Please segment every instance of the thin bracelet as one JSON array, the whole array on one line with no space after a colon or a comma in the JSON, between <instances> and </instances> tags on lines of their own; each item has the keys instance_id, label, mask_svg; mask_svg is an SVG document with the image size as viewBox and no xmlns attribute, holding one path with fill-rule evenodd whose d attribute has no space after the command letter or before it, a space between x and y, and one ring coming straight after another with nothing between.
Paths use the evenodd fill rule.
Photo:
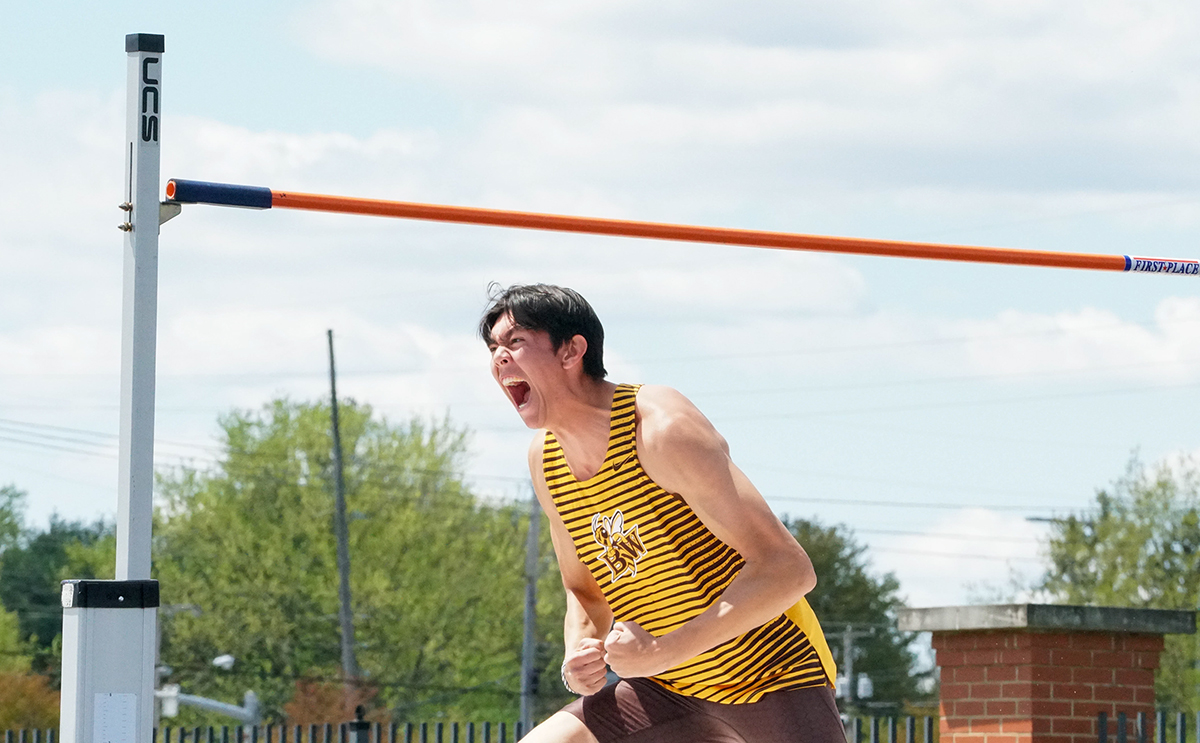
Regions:
<instances>
[{"instance_id":1,"label":"thin bracelet","mask_svg":"<svg viewBox=\"0 0 1200 743\"><path fill-rule=\"evenodd\" d=\"M568 692L575 695L579 695L578 694L569 684L566 677L566 673L565 658L560 668L560 675L563 685Z\"/></svg>"}]
</instances>

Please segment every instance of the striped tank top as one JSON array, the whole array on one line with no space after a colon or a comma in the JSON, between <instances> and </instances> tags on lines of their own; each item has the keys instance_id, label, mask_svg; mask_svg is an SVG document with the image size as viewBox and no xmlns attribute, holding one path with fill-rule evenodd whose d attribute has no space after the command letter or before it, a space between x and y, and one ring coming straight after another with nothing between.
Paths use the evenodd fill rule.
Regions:
<instances>
[{"instance_id":1,"label":"striped tank top","mask_svg":"<svg viewBox=\"0 0 1200 743\"><path fill-rule=\"evenodd\" d=\"M638 385L618 385L612 404L609 444L604 464L593 478L580 482L570 473L561 446L550 431L545 434L542 462L544 475L557 510L571 535L578 557L595 577L617 621L635 621L654 636L665 635L706 610L733 580L745 562L738 553L714 535L680 496L669 493L649 478L639 461L636 449L635 405ZM803 597L797 604L765 624L717 646L651 680L676 693L719 703L751 703L767 692L827 685L836 677L834 663L818 621Z\"/></svg>"}]
</instances>

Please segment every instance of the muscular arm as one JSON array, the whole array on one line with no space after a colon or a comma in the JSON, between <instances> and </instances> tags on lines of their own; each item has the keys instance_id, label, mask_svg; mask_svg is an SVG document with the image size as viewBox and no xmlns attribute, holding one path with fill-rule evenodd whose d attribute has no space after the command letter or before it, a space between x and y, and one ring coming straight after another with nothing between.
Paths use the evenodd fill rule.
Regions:
<instances>
[{"instance_id":1,"label":"muscular arm","mask_svg":"<svg viewBox=\"0 0 1200 743\"><path fill-rule=\"evenodd\" d=\"M647 676L661 673L777 617L813 588L817 580L807 554L768 507L763 497L731 460L726 443L709 422L685 397L670 388L645 386L638 394L638 455L647 474L668 492L679 493L713 534L740 554L746 563L724 592L703 612L671 633L655 638L634 623L619 622L605 641L606 659L615 672L624 677Z\"/></svg>"},{"instance_id":2,"label":"muscular arm","mask_svg":"<svg viewBox=\"0 0 1200 743\"><path fill-rule=\"evenodd\" d=\"M578 693L591 695L603 687L608 667L603 658L603 638L607 635L612 624L613 614L598 585L589 571L579 560L572 540L565 525L554 506L541 466L543 435L539 434L531 445L529 452L529 465L535 492L550 523L551 536L566 593L566 609L564 621L564 677L570 687Z\"/></svg>"}]
</instances>

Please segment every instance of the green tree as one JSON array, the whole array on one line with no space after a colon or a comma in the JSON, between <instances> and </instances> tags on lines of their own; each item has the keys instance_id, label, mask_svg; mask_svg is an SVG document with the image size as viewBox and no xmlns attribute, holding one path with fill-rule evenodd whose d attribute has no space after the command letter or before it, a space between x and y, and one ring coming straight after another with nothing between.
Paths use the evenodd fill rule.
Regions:
<instances>
[{"instance_id":1,"label":"green tree","mask_svg":"<svg viewBox=\"0 0 1200 743\"><path fill-rule=\"evenodd\" d=\"M0 607L0 674L24 674L30 670L31 660L22 633L19 619L16 613ZM17 545L23 530L23 516L25 493L12 485L0 487L0 586L3 586L3 556L9 549ZM0 709L0 719L8 713Z\"/></svg>"},{"instance_id":2,"label":"green tree","mask_svg":"<svg viewBox=\"0 0 1200 743\"><path fill-rule=\"evenodd\" d=\"M864 546L858 543L849 529L841 525L829 527L814 521L784 517L784 523L805 549L813 563L819 582L807 598L821 623L839 664L839 671L844 670L843 651L840 634L848 623L855 630L873 630L872 635L854 640L854 669L856 674L865 672L872 680L875 692L871 701L887 710L898 712L907 704L923 698L917 687L920 676L912 671L916 657L909 648L914 636L896 629L896 611L903 606L897 579L890 573L879 576L872 575L868 568Z\"/></svg>"},{"instance_id":3,"label":"green tree","mask_svg":"<svg viewBox=\"0 0 1200 743\"><path fill-rule=\"evenodd\" d=\"M224 452L213 471L182 470L160 475L154 565L169 618L163 620L163 659L186 692L235 702L249 688L257 692L270 718L280 720L299 683L337 682L341 676L328 405L276 400L258 412L236 412L221 419ZM358 660L377 701L401 719L510 719L516 716L522 616L524 544L528 521L525 506L482 501L467 490L460 477L467 436L447 422L429 423L414 419L397 426L372 416L370 407L346 401L339 410L344 454ZM541 621L546 647L561 646L561 621ZM553 588L556 581L544 576L543 611L554 614ZM229 653L238 660L230 673L211 666L211 658ZM209 718L185 707L178 723L195 725ZM556 676L559 661L547 656Z\"/></svg>"},{"instance_id":4,"label":"green tree","mask_svg":"<svg viewBox=\"0 0 1200 743\"><path fill-rule=\"evenodd\" d=\"M23 525L24 503L27 494L12 484L0 487L0 554L12 547L17 545L23 533Z\"/></svg>"},{"instance_id":5,"label":"green tree","mask_svg":"<svg viewBox=\"0 0 1200 743\"><path fill-rule=\"evenodd\" d=\"M0 488L0 597L10 602L14 597L33 600L21 605L28 615L32 612L35 616L19 616L17 612L0 607L0 726L10 730L19 727L58 727L59 713L59 696L54 689L55 678L30 672L34 663L32 652L37 651L37 638L30 628L44 611L38 602L38 591L23 592L19 581L38 574L31 567L30 551L47 541L30 540L24 526L25 493L12 484ZM40 665L47 665L58 644L54 642L56 633L49 637L48 648L43 651Z\"/></svg>"},{"instance_id":6,"label":"green tree","mask_svg":"<svg viewBox=\"0 0 1200 743\"><path fill-rule=\"evenodd\" d=\"M32 660L28 652L28 644L22 640L18 617L15 612L0 609L0 729L37 728L58 727L59 699L49 676L30 673Z\"/></svg>"},{"instance_id":7,"label":"green tree","mask_svg":"<svg viewBox=\"0 0 1200 743\"><path fill-rule=\"evenodd\" d=\"M91 523L67 520L54 514L45 530L25 527L23 519L24 493L11 485L0 489L0 602L18 617L20 639L33 657L33 670L56 676L60 661L56 641L61 632L62 618L60 599L60 581L65 577L91 578L96 576L89 573L67 576L63 574L73 550L86 547L112 534L112 525L102 520Z\"/></svg>"},{"instance_id":8,"label":"green tree","mask_svg":"<svg viewBox=\"0 0 1200 743\"><path fill-rule=\"evenodd\" d=\"M1064 603L1144 608L1195 610L1200 602L1200 470L1194 460L1174 469L1162 465L1149 469L1134 458L1121 478L1096 494L1094 510L1053 523L1048 543L1049 568L1041 587L1056 600ZM1159 706L1181 710L1200 710L1200 669L1200 637L1193 635L1167 636L1161 667L1155 679Z\"/></svg>"}]
</instances>

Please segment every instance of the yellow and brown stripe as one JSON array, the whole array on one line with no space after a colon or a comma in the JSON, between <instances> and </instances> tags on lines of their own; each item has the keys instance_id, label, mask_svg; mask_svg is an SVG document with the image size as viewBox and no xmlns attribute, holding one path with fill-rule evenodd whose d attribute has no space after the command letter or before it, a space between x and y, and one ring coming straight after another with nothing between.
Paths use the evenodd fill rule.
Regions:
<instances>
[{"instance_id":1,"label":"yellow and brown stripe","mask_svg":"<svg viewBox=\"0 0 1200 743\"><path fill-rule=\"evenodd\" d=\"M547 431L543 446L543 470L553 501L573 540L578 555L599 584L618 621L635 621L657 637L671 631L706 610L735 578L744 562L740 555L713 534L679 495L669 493L648 477L637 457L635 408L638 386L618 385L612 404L609 444L604 464L594 478L578 481L570 471L558 441ZM768 692L830 684L836 673L822 631L806 601L801 602L773 620L741 636L728 641L652 679L674 692L710 701L726 703L752 703Z\"/></svg>"}]
</instances>

